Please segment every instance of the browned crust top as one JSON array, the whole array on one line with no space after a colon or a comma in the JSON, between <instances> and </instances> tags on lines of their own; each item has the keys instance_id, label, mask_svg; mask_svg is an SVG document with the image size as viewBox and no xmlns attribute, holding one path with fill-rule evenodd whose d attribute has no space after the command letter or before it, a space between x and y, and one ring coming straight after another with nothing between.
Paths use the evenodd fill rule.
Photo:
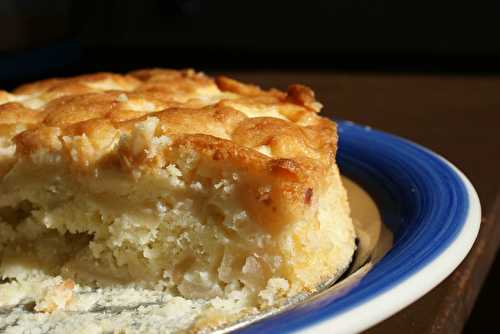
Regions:
<instances>
[{"instance_id":1,"label":"browned crust top","mask_svg":"<svg viewBox=\"0 0 500 334\"><path fill-rule=\"evenodd\" d=\"M328 169L334 164L337 140L336 127L333 122L317 115L321 107L310 88L302 85L290 85L286 93L275 89L267 90L222 76L214 79L190 69L185 70L146 69L131 72L127 74L99 73L68 78L50 79L22 85L12 92L0 91L0 136L7 140L11 140L16 147L14 158L19 158L40 150L66 152L69 157L76 144L83 141L67 140L85 137L86 148L76 147L81 150L79 159L72 158L73 167L83 170L99 164L101 160L113 153L120 155L131 154L118 148L121 136L131 134L138 125L152 117L159 120L154 136L169 136L173 141L173 146L188 143L192 149L205 152L209 150L214 159L224 159L230 156L243 162L269 170L279 170L306 177L308 173L318 173L318 169ZM150 164L149 159L128 159L132 167Z\"/></svg>"}]
</instances>

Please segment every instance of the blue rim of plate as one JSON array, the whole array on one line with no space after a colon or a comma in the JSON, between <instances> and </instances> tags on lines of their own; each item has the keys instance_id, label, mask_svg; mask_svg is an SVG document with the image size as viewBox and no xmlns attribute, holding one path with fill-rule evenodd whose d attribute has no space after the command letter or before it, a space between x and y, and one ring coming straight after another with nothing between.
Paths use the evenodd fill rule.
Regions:
<instances>
[{"instance_id":1,"label":"blue rim of plate","mask_svg":"<svg viewBox=\"0 0 500 334\"><path fill-rule=\"evenodd\" d=\"M255 333L270 332L283 333L296 331L321 321L330 319L352 309L389 290L410 277L435 259L453 242L464 226L469 208L469 196L463 181L451 165L439 156L424 148L405 139L347 121L338 121L338 130L340 139L337 160L342 174L359 184L370 194L377 204L384 223L394 233L394 244L390 251L346 294L325 293L309 302L301 304L292 309L249 325L237 331L239 333Z\"/></svg>"}]
</instances>

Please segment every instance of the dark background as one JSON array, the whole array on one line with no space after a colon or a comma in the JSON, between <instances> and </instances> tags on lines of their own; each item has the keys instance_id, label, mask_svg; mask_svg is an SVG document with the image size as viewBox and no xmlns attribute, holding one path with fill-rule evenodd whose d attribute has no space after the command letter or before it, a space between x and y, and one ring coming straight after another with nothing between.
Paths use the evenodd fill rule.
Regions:
<instances>
[{"instance_id":1,"label":"dark background","mask_svg":"<svg viewBox=\"0 0 500 334\"><path fill-rule=\"evenodd\" d=\"M235 0L217 1L202 0L136 1L132 0L88 1L67 1L1 0L0 8L0 85L9 87L23 81L54 74L71 74L98 70L121 71L144 66L162 66L177 67L196 66L205 70L252 69L329 69L355 71L426 72L491 74L500 72L500 44L498 40L500 29L500 1L446 1L314 0L292 1Z\"/></svg>"},{"instance_id":2,"label":"dark background","mask_svg":"<svg viewBox=\"0 0 500 334\"><path fill-rule=\"evenodd\" d=\"M62 76L94 71L122 71L143 67L192 67L206 71L249 70L325 70L341 72L428 73L444 75L500 75L500 1L381 1L377 0L229 1L188 0L154 1L113 0L109 1L68 1L0 0L0 87L10 89L23 82L53 76ZM469 333L482 326L494 325L494 303L499 296L496 286L500 279L498 259L465 329Z\"/></svg>"}]
</instances>

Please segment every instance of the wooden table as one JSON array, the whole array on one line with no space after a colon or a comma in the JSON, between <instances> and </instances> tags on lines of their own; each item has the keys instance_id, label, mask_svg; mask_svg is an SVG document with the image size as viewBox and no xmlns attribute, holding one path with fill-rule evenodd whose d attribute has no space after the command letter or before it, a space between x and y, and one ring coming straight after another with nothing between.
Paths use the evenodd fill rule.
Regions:
<instances>
[{"instance_id":1,"label":"wooden table","mask_svg":"<svg viewBox=\"0 0 500 334\"><path fill-rule=\"evenodd\" d=\"M236 72L230 74L244 81L259 83L265 87L286 88L287 84L297 82L309 85L317 92L317 96L324 105L324 114L354 121L405 137L423 145L446 157L467 175L477 190L482 204L483 216L479 237L469 255L450 277L422 298L397 314L367 331L371 334L394 333L456 333L461 331L471 311L500 244L500 144L500 126L494 116L500 115L500 77L474 77L423 75L353 74L320 72Z\"/></svg>"}]
</instances>

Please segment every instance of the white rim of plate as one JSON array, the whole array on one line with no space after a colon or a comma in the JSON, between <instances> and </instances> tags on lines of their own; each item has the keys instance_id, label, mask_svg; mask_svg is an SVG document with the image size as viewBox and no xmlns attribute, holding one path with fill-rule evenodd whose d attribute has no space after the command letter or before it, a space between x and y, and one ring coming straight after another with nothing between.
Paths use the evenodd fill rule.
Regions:
<instances>
[{"instance_id":1,"label":"white rim of plate","mask_svg":"<svg viewBox=\"0 0 500 334\"><path fill-rule=\"evenodd\" d=\"M426 150L444 161L459 176L465 187L469 200L467 214L464 225L453 241L434 259L425 265L419 270L393 287L358 305L339 314L332 315L332 317L313 323L309 326L299 329L296 333L304 334L331 333L333 329L336 334L361 332L388 318L417 300L435 287L449 276L462 262L472 247L479 231L481 218L481 208L479 199L476 191L465 175L451 163L436 153Z\"/></svg>"}]
</instances>

